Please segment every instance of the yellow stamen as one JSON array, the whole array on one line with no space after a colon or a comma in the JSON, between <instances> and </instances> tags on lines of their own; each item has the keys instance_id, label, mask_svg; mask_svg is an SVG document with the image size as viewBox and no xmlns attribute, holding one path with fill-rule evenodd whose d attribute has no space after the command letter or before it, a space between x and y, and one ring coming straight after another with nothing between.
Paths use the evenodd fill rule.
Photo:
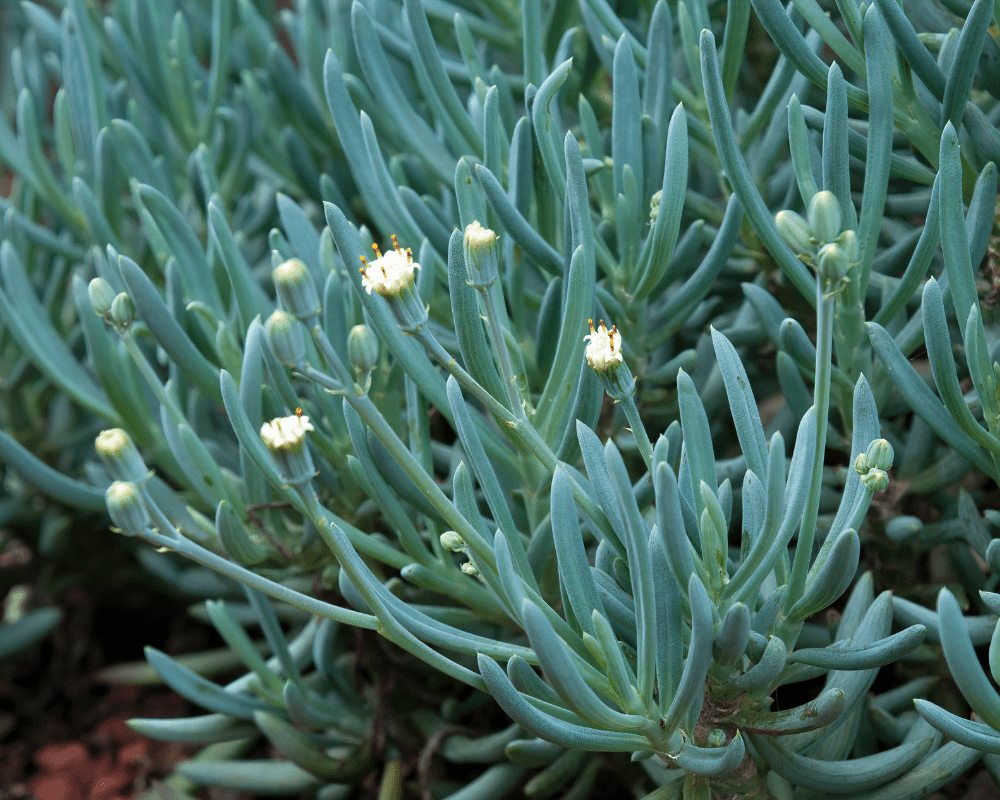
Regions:
<instances>
[{"instance_id":1,"label":"yellow stamen","mask_svg":"<svg viewBox=\"0 0 1000 800\"><path fill-rule=\"evenodd\" d=\"M396 235L392 233L391 238L393 245L394 250L399 253L400 247Z\"/></svg>"},{"instance_id":2,"label":"yellow stamen","mask_svg":"<svg viewBox=\"0 0 1000 800\"><path fill-rule=\"evenodd\" d=\"M373 243L372 248L376 255L377 260L378 259L382 258L382 255L380 251L379 247L377 243Z\"/></svg>"}]
</instances>

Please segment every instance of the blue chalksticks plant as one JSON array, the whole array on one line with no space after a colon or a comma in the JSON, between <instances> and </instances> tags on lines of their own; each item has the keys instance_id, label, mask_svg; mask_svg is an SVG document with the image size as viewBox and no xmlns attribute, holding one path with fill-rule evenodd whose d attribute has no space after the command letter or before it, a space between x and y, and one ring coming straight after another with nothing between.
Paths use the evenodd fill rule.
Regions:
<instances>
[{"instance_id":1,"label":"blue chalksticks plant","mask_svg":"<svg viewBox=\"0 0 1000 800\"><path fill-rule=\"evenodd\" d=\"M324 800L378 787L379 797L599 797L607 780L621 792L652 798L924 798L973 769L1000 776L1000 702L973 649L986 643L997 680L1000 462L1000 321L996 300L999 17L985 0L850 3L679 0L614 7L601 0L572 3L302 2L278 13L267 0L192 4L118 0L102 10L71 0L57 16L40 5L20 9L12 77L16 119L0 124L0 159L16 176L3 216L0 359L17 367L0 391L36 404L27 430L4 418L0 458L51 504L108 511L113 529L170 556L148 564L202 590L200 609L248 672L224 687L154 649L146 657L162 680L208 713L182 720L133 720L144 734L207 746L178 770L179 792L204 784L272 795L307 791ZM51 443L41 422L51 407L62 422Z\"/></svg>"}]
</instances>

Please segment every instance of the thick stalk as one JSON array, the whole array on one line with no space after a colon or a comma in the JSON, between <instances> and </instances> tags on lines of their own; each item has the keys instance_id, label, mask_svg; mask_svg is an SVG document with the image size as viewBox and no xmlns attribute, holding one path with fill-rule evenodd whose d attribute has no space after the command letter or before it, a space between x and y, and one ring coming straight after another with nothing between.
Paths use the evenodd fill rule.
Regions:
<instances>
[{"instance_id":1,"label":"thick stalk","mask_svg":"<svg viewBox=\"0 0 1000 800\"><path fill-rule=\"evenodd\" d=\"M815 452L809 494L807 498L797 542L785 607L786 613L801 597L805 589L805 583L812 556L821 491L828 423L832 358L832 338L835 295L830 291L834 284L817 275L817 336L814 402L817 423Z\"/></svg>"},{"instance_id":2,"label":"thick stalk","mask_svg":"<svg viewBox=\"0 0 1000 800\"><path fill-rule=\"evenodd\" d=\"M641 417L636 406L633 394L629 395L620 401L620 405L624 411L632 432L634 436L647 469L652 470L652 462L653 448L647 434Z\"/></svg>"},{"instance_id":3,"label":"thick stalk","mask_svg":"<svg viewBox=\"0 0 1000 800\"><path fill-rule=\"evenodd\" d=\"M269 580L258 574L220 556L179 535L175 537L150 530L140 535L143 539L154 545L174 551L221 574L279 600L306 611L337 622L376 631L378 624L374 616L330 604L300 593L278 583Z\"/></svg>"},{"instance_id":4,"label":"thick stalk","mask_svg":"<svg viewBox=\"0 0 1000 800\"><path fill-rule=\"evenodd\" d=\"M477 287L483 299L489 331L494 350L497 355L502 380L505 385L511 409L516 416L525 421L527 420L516 383L516 377L507 347L495 299L489 287Z\"/></svg>"}]
</instances>

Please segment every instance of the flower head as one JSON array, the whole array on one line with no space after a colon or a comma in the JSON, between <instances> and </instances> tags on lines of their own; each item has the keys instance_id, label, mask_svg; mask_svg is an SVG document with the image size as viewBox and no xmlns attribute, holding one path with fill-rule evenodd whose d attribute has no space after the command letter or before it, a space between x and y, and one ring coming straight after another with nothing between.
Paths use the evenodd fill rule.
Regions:
<instances>
[{"instance_id":1,"label":"flower head","mask_svg":"<svg viewBox=\"0 0 1000 800\"><path fill-rule=\"evenodd\" d=\"M599 323L599 327L595 330L592 320L588 320L590 333L584 337L587 344L585 355L590 366L599 373L603 373L620 365L623 360L621 349L621 336L616 326L612 326L610 330L606 328L603 319Z\"/></svg>"},{"instance_id":2,"label":"flower head","mask_svg":"<svg viewBox=\"0 0 1000 800\"><path fill-rule=\"evenodd\" d=\"M144 463L142 458L131 439L123 429L114 428L100 432L95 441L95 446L98 453L112 477L118 481L141 483L148 477L149 472Z\"/></svg>"},{"instance_id":3,"label":"flower head","mask_svg":"<svg viewBox=\"0 0 1000 800\"><path fill-rule=\"evenodd\" d=\"M294 258L286 261L274 269L272 276L278 297L284 310L301 320L309 320L319 313L321 307L315 283L302 259Z\"/></svg>"},{"instance_id":4,"label":"flower head","mask_svg":"<svg viewBox=\"0 0 1000 800\"><path fill-rule=\"evenodd\" d=\"M496 233L490 229L483 227L477 219L465 228L463 244L469 286L483 289L493 283L499 275L499 248Z\"/></svg>"},{"instance_id":5,"label":"flower head","mask_svg":"<svg viewBox=\"0 0 1000 800\"><path fill-rule=\"evenodd\" d=\"M137 484L130 482L114 481L105 493L106 505L111 518L118 531L127 536L135 536L146 530L151 524L149 513L142 499L140 489Z\"/></svg>"},{"instance_id":6,"label":"flower head","mask_svg":"<svg viewBox=\"0 0 1000 800\"><path fill-rule=\"evenodd\" d=\"M362 284L369 294L373 291L383 296L398 296L413 285L416 271L421 266L413 260L411 250L400 248L396 236L392 235L393 250L383 255L376 244L372 246L377 258L369 263L362 255L361 260Z\"/></svg>"},{"instance_id":7,"label":"flower head","mask_svg":"<svg viewBox=\"0 0 1000 800\"><path fill-rule=\"evenodd\" d=\"M305 442L305 434L314 429L307 416L303 415L301 409L297 409L294 416L273 419L262 426L260 434L275 460L279 472L288 485L301 486L309 483L316 474L310 452Z\"/></svg>"},{"instance_id":8,"label":"flower head","mask_svg":"<svg viewBox=\"0 0 1000 800\"><path fill-rule=\"evenodd\" d=\"M300 366L305 358L306 352L304 335L298 319L292 315L280 309L276 309L270 316L265 324L265 332L277 358L283 364L291 366Z\"/></svg>"},{"instance_id":9,"label":"flower head","mask_svg":"<svg viewBox=\"0 0 1000 800\"><path fill-rule=\"evenodd\" d=\"M260 432L261 438L270 450L287 450L291 448L301 446L304 442L306 432L314 430L308 416L300 414L272 420L263 425Z\"/></svg>"},{"instance_id":10,"label":"flower head","mask_svg":"<svg viewBox=\"0 0 1000 800\"><path fill-rule=\"evenodd\" d=\"M864 486L873 492L883 490L887 487L889 482L886 470L892 465L894 455L892 446L887 440L879 438L870 443L865 453L859 453L855 460L854 469L859 475Z\"/></svg>"}]
</instances>

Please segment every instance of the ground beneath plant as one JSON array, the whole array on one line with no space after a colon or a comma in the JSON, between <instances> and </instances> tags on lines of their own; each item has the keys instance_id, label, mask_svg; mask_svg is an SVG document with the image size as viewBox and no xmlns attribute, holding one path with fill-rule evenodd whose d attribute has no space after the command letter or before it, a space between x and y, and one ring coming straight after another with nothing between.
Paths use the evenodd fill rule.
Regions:
<instances>
[{"instance_id":1,"label":"ground beneath plant","mask_svg":"<svg viewBox=\"0 0 1000 800\"><path fill-rule=\"evenodd\" d=\"M109 685L98 677L99 670L111 665L141 659L144 644L153 644L173 654L219 646L210 629L185 614L185 604L151 592L135 592L116 603L92 590L71 587L55 598L64 613L60 626L43 642L0 667L0 800L139 800L171 773L176 764L198 752L196 747L151 740L127 728L126 720L133 717L178 717L200 712L164 686ZM208 790L198 796L206 800L248 800L248 795Z\"/></svg>"}]
</instances>

